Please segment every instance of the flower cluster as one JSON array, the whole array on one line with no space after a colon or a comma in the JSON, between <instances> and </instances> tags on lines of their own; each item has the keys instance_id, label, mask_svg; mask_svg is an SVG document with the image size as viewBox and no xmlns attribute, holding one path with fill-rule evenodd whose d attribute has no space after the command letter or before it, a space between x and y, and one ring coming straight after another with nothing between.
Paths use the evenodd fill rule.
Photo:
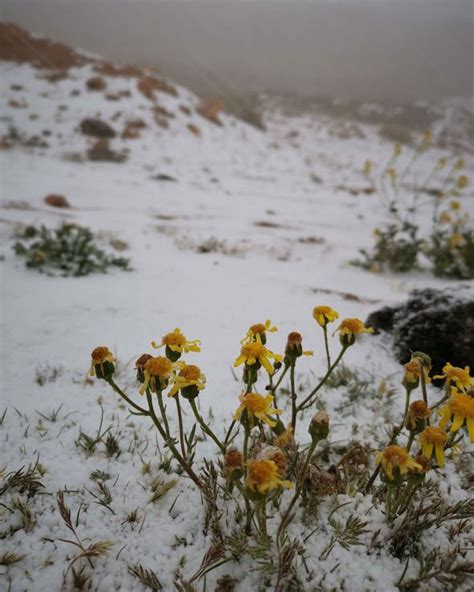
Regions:
<instances>
[{"instance_id":1,"label":"flower cluster","mask_svg":"<svg viewBox=\"0 0 474 592\"><path fill-rule=\"evenodd\" d=\"M451 457L450 451L461 441L465 429L474 442L474 380L467 366L463 368L446 363L441 374L432 378L444 381L443 398L437 402L429 400L427 386L432 392L431 359L423 352L415 352L403 368L401 383L405 390L405 410L401 423L393 428L387 445L375 455L373 473L369 478L370 455L368 446L348 449L337 463L331 445L331 419L319 397L320 392L349 349L374 331L358 318L343 318L331 335L327 327L339 319L339 313L330 307L321 305L312 309L316 330L323 333L325 372L312 387L301 387L295 373L305 355L312 356L314 351L304 351L302 334L295 330L288 334L282 355L273 351L268 342L277 329L270 320L250 326L240 344L234 367L243 367L240 395L227 425L218 430L200 414L199 398L206 387L206 377L198 366L182 358L187 354L200 352L200 340L190 340L177 328L151 344L153 348L164 348L164 355L141 354L135 362L138 391L142 397L129 397L114 381L116 359L107 347L99 346L92 351L90 373L107 382L136 414L150 419L179 469L179 474L187 477L200 489L207 516L218 522L225 513L224 506L235 502L234 516L238 516L244 532L270 547L273 539L280 546L285 539L287 527L296 515L296 504L302 504L306 508L323 496L371 489L380 474L376 499L384 495L387 519L392 520L407 507L429 471L443 469ZM196 448L203 437L215 443L218 456L215 460L199 459ZM268 529L276 520L278 524L274 537L268 535ZM298 429L303 420L306 425L301 446L297 438L304 432ZM272 522L268 522L267 507L274 509ZM348 484L347 475L352 471L358 477ZM174 405L165 404L165 395L173 400ZM200 470L194 469L197 462L203 462ZM411 397L420 388L419 398ZM286 388L280 388L286 376Z\"/></svg>"}]
</instances>

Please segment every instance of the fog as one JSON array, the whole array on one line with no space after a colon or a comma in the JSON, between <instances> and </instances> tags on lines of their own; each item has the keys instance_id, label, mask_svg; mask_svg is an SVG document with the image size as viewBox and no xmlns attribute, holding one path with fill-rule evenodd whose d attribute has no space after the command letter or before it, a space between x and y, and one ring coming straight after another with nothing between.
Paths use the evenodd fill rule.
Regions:
<instances>
[{"instance_id":1,"label":"fog","mask_svg":"<svg viewBox=\"0 0 474 592\"><path fill-rule=\"evenodd\" d=\"M474 52L473 0L334 0L304 1L128 0L3 0L2 18L34 31L116 60L156 66L166 75L204 94L221 94L224 88L226 92L269 91L307 96L335 96L347 99L389 99L394 100L437 99L449 96L466 96L474 94L472 59Z\"/></svg>"}]
</instances>

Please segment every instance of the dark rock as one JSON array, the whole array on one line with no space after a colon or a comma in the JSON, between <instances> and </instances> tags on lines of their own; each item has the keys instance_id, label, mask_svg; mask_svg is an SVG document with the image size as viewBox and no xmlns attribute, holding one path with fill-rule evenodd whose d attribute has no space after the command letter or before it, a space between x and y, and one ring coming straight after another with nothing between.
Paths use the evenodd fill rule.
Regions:
<instances>
[{"instance_id":1,"label":"dark rock","mask_svg":"<svg viewBox=\"0 0 474 592\"><path fill-rule=\"evenodd\" d=\"M169 175L165 174L158 174L152 177L153 180L171 182L177 182L177 179Z\"/></svg>"},{"instance_id":2,"label":"dark rock","mask_svg":"<svg viewBox=\"0 0 474 592\"><path fill-rule=\"evenodd\" d=\"M101 120L92 118L87 118L82 120L80 125L81 131L84 135L89 135L100 138L114 138L116 134L115 130L107 123Z\"/></svg>"},{"instance_id":3,"label":"dark rock","mask_svg":"<svg viewBox=\"0 0 474 592\"><path fill-rule=\"evenodd\" d=\"M416 290L411 293L406 303L396 307L385 307L369 315L366 324L378 330L392 333L394 351L399 361L406 364L413 351L422 351L432 358L433 374L438 374L447 362L460 367L469 366L474 369L474 293L468 286L451 289L440 290L430 289Z\"/></svg>"},{"instance_id":4,"label":"dark rock","mask_svg":"<svg viewBox=\"0 0 474 592\"><path fill-rule=\"evenodd\" d=\"M90 78L86 81L86 85L89 91L104 91L107 85L106 80L99 76L95 76Z\"/></svg>"},{"instance_id":5,"label":"dark rock","mask_svg":"<svg viewBox=\"0 0 474 592\"><path fill-rule=\"evenodd\" d=\"M377 334L381 331L390 332L393 328L394 317L397 309L387 306L371 313L367 319L365 325L374 329Z\"/></svg>"}]
</instances>

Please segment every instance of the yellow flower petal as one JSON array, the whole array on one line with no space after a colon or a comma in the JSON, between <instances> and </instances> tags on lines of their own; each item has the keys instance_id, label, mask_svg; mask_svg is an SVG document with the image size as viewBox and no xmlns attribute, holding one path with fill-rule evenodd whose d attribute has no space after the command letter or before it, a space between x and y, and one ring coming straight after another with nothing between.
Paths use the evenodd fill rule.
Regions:
<instances>
[{"instance_id":1,"label":"yellow flower petal","mask_svg":"<svg viewBox=\"0 0 474 592\"><path fill-rule=\"evenodd\" d=\"M445 457L444 450L442 446L436 446L435 449L435 453L438 464L441 468L444 467L445 463Z\"/></svg>"}]
</instances>

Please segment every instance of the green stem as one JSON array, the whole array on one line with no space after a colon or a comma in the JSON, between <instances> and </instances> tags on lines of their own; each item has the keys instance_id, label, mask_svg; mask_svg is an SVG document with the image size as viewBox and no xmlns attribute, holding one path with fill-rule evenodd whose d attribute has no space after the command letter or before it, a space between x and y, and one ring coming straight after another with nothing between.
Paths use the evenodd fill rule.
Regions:
<instances>
[{"instance_id":1,"label":"green stem","mask_svg":"<svg viewBox=\"0 0 474 592\"><path fill-rule=\"evenodd\" d=\"M107 382L127 403L129 405L136 410L144 415L149 415L148 411L132 401L118 386L113 380L112 378L108 378Z\"/></svg>"},{"instance_id":2,"label":"green stem","mask_svg":"<svg viewBox=\"0 0 474 592\"><path fill-rule=\"evenodd\" d=\"M330 375L339 363L349 346L343 346L338 356L335 361L328 369L325 375L318 384L313 390L300 404L297 409L299 411L303 410L310 406L312 403L311 399L320 389L324 384Z\"/></svg>"},{"instance_id":3,"label":"green stem","mask_svg":"<svg viewBox=\"0 0 474 592\"><path fill-rule=\"evenodd\" d=\"M224 441L224 449L227 449L227 445L232 441L231 434L236 422L237 421L233 420L232 421L227 431Z\"/></svg>"},{"instance_id":4,"label":"green stem","mask_svg":"<svg viewBox=\"0 0 474 592\"><path fill-rule=\"evenodd\" d=\"M255 514L257 519L258 527L259 525L259 530L265 541L268 545L267 519L266 514L266 505L265 499L258 503L255 508Z\"/></svg>"},{"instance_id":5,"label":"green stem","mask_svg":"<svg viewBox=\"0 0 474 592\"><path fill-rule=\"evenodd\" d=\"M167 436L170 440L171 434L167 417L166 412L166 407L164 404L163 400L162 391L158 389L157 393L157 397L158 403L160 410L160 412L165 429Z\"/></svg>"},{"instance_id":6,"label":"green stem","mask_svg":"<svg viewBox=\"0 0 474 592\"><path fill-rule=\"evenodd\" d=\"M428 399L425 375L423 367L422 369L420 379L422 392L423 396L423 399L426 405L429 406L428 403ZM430 425L430 421L429 416L426 421L428 426Z\"/></svg>"},{"instance_id":7,"label":"green stem","mask_svg":"<svg viewBox=\"0 0 474 592\"><path fill-rule=\"evenodd\" d=\"M292 358L291 362L290 373L291 397L292 411L291 420L291 424L294 434L295 432L297 412L297 407L296 403L297 397L295 385L295 372L296 360Z\"/></svg>"},{"instance_id":8,"label":"green stem","mask_svg":"<svg viewBox=\"0 0 474 592\"><path fill-rule=\"evenodd\" d=\"M176 393L174 397L176 405L178 418L179 436L181 451L183 458L187 460L187 457L184 437L183 422L182 412L179 397L179 393Z\"/></svg>"},{"instance_id":9,"label":"green stem","mask_svg":"<svg viewBox=\"0 0 474 592\"><path fill-rule=\"evenodd\" d=\"M206 434L213 440L220 450L221 452L225 454L226 448L225 446L214 433L210 427L205 423L198 410L194 399L189 399L189 402L196 419L201 427L202 431Z\"/></svg>"},{"instance_id":10,"label":"green stem","mask_svg":"<svg viewBox=\"0 0 474 592\"><path fill-rule=\"evenodd\" d=\"M166 444L171 451L175 458L194 483L202 490L202 484L199 478L181 455L175 446L169 434L165 430L161 424L156 414L154 409L152 395L149 389L147 389L146 394L149 410L149 414L155 425Z\"/></svg>"},{"instance_id":11,"label":"green stem","mask_svg":"<svg viewBox=\"0 0 474 592\"><path fill-rule=\"evenodd\" d=\"M303 487L304 479L309 463L310 462L317 444L318 440L314 439L310 446L307 454L301 471L297 481L295 492L281 520L277 533L277 543L279 544L282 532L287 525L288 519L292 509L297 501L301 493Z\"/></svg>"},{"instance_id":12,"label":"green stem","mask_svg":"<svg viewBox=\"0 0 474 592\"><path fill-rule=\"evenodd\" d=\"M328 339L327 330L327 325L324 325L323 327L324 339L325 347L327 362L327 366L328 370L329 370L331 366L331 362L330 355Z\"/></svg>"}]
</instances>

